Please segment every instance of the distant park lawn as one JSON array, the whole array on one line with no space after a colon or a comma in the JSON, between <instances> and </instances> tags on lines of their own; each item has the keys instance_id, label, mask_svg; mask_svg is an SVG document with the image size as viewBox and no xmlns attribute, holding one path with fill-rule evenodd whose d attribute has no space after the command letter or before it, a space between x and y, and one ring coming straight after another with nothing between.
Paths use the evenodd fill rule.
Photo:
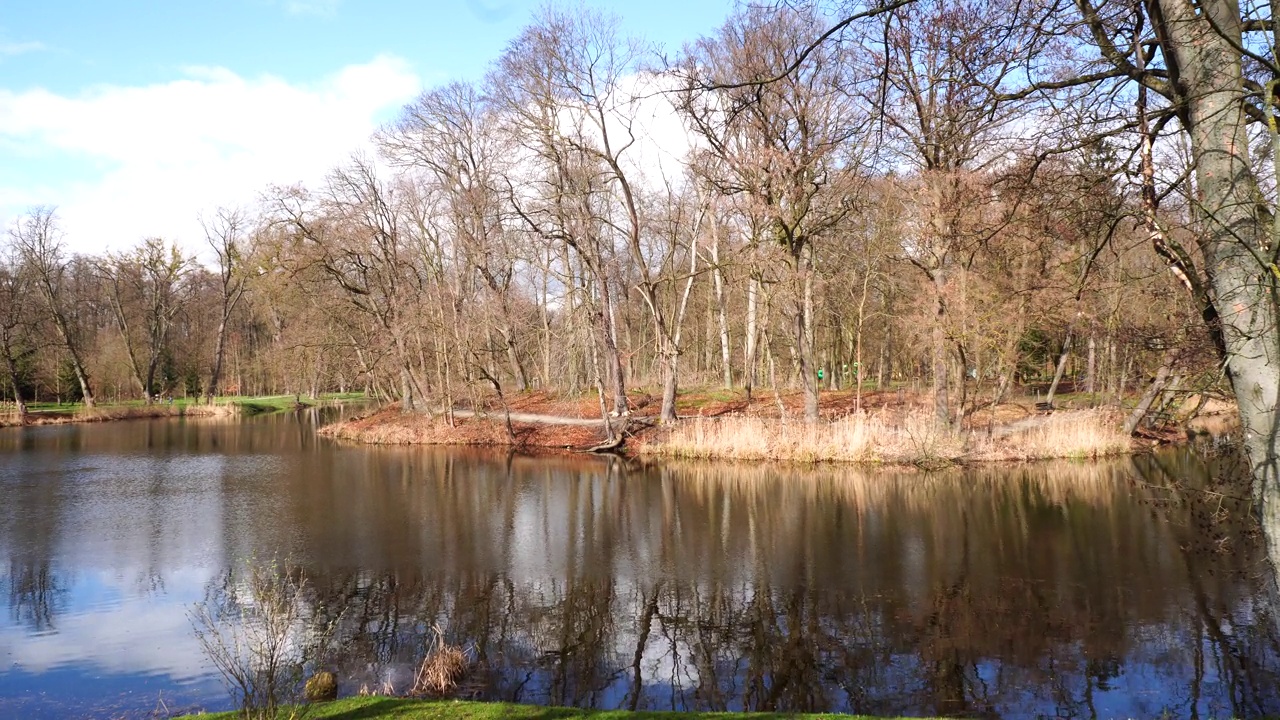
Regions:
<instances>
[{"instance_id":1,"label":"distant park lawn","mask_svg":"<svg viewBox=\"0 0 1280 720\"><path fill-rule=\"evenodd\" d=\"M91 409L80 403L28 402L28 424L39 425L154 418L239 414L251 415L287 411L315 405L367 400L363 393L327 393L315 398L292 395L254 396L221 396L215 398L213 406L206 406L201 397L188 397L162 398L149 405L142 400L108 401L101 400ZM0 411L0 428L20 424L13 405L9 403L8 412Z\"/></svg>"}]
</instances>

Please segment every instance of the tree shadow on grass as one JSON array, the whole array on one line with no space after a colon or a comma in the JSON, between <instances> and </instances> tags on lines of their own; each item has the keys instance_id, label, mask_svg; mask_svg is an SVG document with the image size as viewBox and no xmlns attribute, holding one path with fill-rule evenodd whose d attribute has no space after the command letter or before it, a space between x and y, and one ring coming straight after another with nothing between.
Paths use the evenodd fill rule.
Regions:
<instances>
[{"instance_id":1,"label":"tree shadow on grass","mask_svg":"<svg viewBox=\"0 0 1280 720\"><path fill-rule=\"evenodd\" d=\"M523 720L558 720L583 717L582 711L565 708L526 706L506 706L498 704L457 705L447 702L431 703L418 700L395 698L385 698L354 708L334 714L324 714L325 720L383 720L390 718L433 720L437 718L457 718L461 720L501 720L508 718Z\"/></svg>"},{"instance_id":2,"label":"tree shadow on grass","mask_svg":"<svg viewBox=\"0 0 1280 720\"><path fill-rule=\"evenodd\" d=\"M683 716L679 712L628 712L617 710L594 710L495 703L455 703L448 701L428 702L412 699L386 697L375 699L359 706L333 713L321 713L315 717L327 720L438 720L446 718L464 720L672 720ZM753 720L769 720L795 717L793 713L762 713L748 716ZM682 717L695 718L730 718L738 716L732 713L690 713Z\"/></svg>"}]
</instances>

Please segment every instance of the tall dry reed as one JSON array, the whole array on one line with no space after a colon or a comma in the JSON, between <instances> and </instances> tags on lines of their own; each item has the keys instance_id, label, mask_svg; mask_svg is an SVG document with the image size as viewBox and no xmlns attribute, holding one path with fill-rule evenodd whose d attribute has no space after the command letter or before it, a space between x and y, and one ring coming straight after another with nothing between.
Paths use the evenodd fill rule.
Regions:
<instances>
[{"instance_id":1,"label":"tall dry reed","mask_svg":"<svg viewBox=\"0 0 1280 720\"><path fill-rule=\"evenodd\" d=\"M858 413L832 422L814 424L744 417L696 418L685 421L641 446L642 452L673 457L820 462L884 463L930 465L976 460L1020 460L1102 456L1127 452L1131 445L1111 416L1099 412L1068 413L1040 418L1023 429L995 439L981 433L958 433L939 423L926 411L915 411L900 415Z\"/></svg>"},{"instance_id":2,"label":"tall dry reed","mask_svg":"<svg viewBox=\"0 0 1280 720\"><path fill-rule=\"evenodd\" d=\"M1025 429L996 438L977 433L971 449L976 458L990 460L1027 460L1061 458L1089 458L1125 454L1133 449L1132 439L1123 433L1121 426L1122 420L1116 413L1098 410L1056 413Z\"/></svg>"},{"instance_id":3,"label":"tall dry reed","mask_svg":"<svg viewBox=\"0 0 1280 720\"><path fill-rule=\"evenodd\" d=\"M415 676L415 681L410 695L443 696L454 690L459 682L466 674L469 664L466 652L459 646L449 644L445 641L439 627L434 627L435 641L425 656Z\"/></svg>"}]
</instances>

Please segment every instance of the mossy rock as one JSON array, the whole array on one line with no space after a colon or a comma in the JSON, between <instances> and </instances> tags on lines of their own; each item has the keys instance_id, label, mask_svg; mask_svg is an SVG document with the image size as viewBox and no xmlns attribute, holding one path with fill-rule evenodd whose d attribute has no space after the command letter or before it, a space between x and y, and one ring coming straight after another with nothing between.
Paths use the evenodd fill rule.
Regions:
<instances>
[{"instance_id":1,"label":"mossy rock","mask_svg":"<svg viewBox=\"0 0 1280 720\"><path fill-rule=\"evenodd\" d=\"M326 702L336 700L338 692L336 674L326 671L320 671L311 676L306 682L304 688L304 695L307 702L311 703Z\"/></svg>"},{"instance_id":2,"label":"mossy rock","mask_svg":"<svg viewBox=\"0 0 1280 720\"><path fill-rule=\"evenodd\" d=\"M916 467L927 472L931 472L940 471L954 467L959 464L954 460L943 457L931 456L918 458L912 462Z\"/></svg>"}]
</instances>

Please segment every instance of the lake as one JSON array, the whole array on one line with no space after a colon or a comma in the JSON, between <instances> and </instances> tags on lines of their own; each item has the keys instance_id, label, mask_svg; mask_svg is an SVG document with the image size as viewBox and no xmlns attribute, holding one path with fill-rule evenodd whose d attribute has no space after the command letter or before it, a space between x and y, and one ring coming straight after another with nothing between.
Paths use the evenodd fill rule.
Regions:
<instances>
[{"instance_id":1,"label":"lake","mask_svg":"<svg viewBox=\"0 0 1280 720\"><path fill-rule=\"evenodd\" d=\"M1111 462L1003 466L928 474L884 469L630 462L585 456L534 457L461 449L356 447L317 438L318 412L241 419L187 419L0 430L0 587L7 611L0 618L0 718L149 717L167 711L231 708L231 700L194 637L189 612L198 602L216 603L250 563L274 564L307 583L307 601L333 622L340 690L352 695L362 687L406 689L435 627L477 661L463 691L470 697L601 708L833 710L877 714L959 714L968 716L1243 717L1280 713L1280 658L1272 578L1260 538L1231 479L1238 471L1229 455L1207 459L1182 451Z\"/></svg>"}]
</instances>

